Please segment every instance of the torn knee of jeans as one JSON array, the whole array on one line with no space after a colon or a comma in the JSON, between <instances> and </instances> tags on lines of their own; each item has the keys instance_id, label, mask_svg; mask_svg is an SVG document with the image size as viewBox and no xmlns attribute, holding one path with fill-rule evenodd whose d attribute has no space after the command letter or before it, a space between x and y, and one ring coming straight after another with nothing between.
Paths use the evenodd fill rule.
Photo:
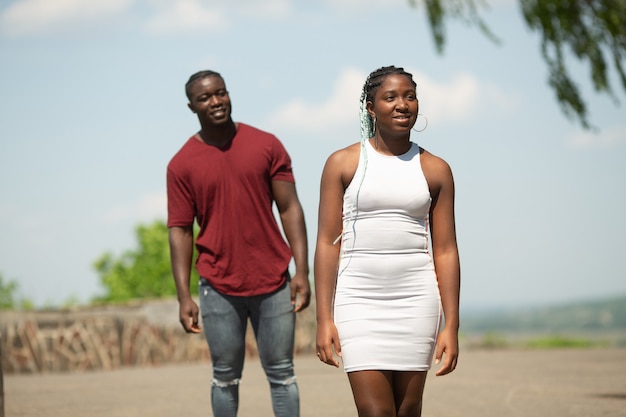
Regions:
<instances>
[{"instance_id":1,"label":"torn knee of jeans","mask_svg":"<svg viewBox=\"0 0 626 417\"><path fill-rule=\"evenodd\" d=\"M222 388L226 388L232 386L238 385L240 383L240 379L239 378L228 381L221 381L217 379L213 378L211 385L217 387Z\"/></svg>"},{"instance_id":2,"label":"torn knee of jeans","mask_svg":"<svg viewBox=\"0 0 626 417\"><path fill-rule=\"evenodd\" d=\"M269 379L270 383L277 385L281 385L285 386L293 384L297 383L296 382L296 377L295 375L283 380Z\"/></svg>"}]
</instances>

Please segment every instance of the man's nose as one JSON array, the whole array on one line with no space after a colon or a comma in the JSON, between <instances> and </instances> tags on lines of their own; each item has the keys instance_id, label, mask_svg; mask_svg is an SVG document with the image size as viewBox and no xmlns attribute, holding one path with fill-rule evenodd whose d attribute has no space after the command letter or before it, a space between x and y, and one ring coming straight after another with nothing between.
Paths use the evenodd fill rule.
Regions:
<instances>
[{"instance_id":1,"label":"man's nose","mask_svg":"<svg viewBox=\"0 0 626 417\"><path fill-rule=\"evenodd\" d=\"M215 106L220 105L222 101L218 96L215 95L211 97L210 96L209 103L211 106Z\"/></svg>"}]
</instances>

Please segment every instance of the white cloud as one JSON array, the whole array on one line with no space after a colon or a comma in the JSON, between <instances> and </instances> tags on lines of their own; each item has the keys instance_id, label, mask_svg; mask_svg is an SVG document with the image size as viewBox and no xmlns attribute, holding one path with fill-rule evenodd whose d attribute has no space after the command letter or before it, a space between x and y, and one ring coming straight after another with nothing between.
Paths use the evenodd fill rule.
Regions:
<instances>
[{"instance_id":1,"label":"white cloud","mask_svg":"<svg viewBox=\"0 0 626 417\"><path fill-rule=\"evenodd\" d=\"M511 113L519 106L519 98L511 93L507 93L497 86L483 82L471 74L459 73L451 80L442 83L434 80L419 72L413 72L417 87L420 100L420 112L430 118L436 119L441 122L451 122L468 121L486 115L494 116Z\"/></svg>"},{"instance_id":2,"label":"white cloud","mask_svg":"<svg viewBox=\"0 0 626 417\"><path fill-rule=\"evenodd\" d=\"M123 23L133 22L134 27L142 27L146 32L155 34L206 33L231 27L231 23L239 17L253 18L257 20L288 20L295 17L296 0L238 0L237 4L204 0L15 0L0 14L0 30L6 34L17 36L63 32L72 32L89 30L114 20ZM345 14L352 16L376 11L382 8L396 8L401 12L418 11L423 12L424 8L423 4L413 7L405 0L324 0L322 8L326 12ZM514 0L492 0L495 4L506 3Z\"/></svg>"},{"instance_id":3,"label":"white cloud","mask_svg":"<svg viewBox=\"0 0 626 417\"><path fill-rule=\"evenodd\" d=\"M343 70L336 82L333 90L329 99L321 103L308 103L302 98L295 99L276 111L265 124L272 130L284 129L295 130L304 130L308 132L328 132L334 128L352 125L358 126L357 116L361 89L367 74L357 70L348 68Z\"/></svg>"},{"instance_id":4,"label":"white cloud","mask_svg":"<svg viewBox=\"0 0 626 417\"><path fill-rule=\"evenodd\" d=\"M583 150L595 148L596 149L609 149L626 143L626 126L614 126L610 128L605 128L596 133L590 132L579 131L571 135L566 139L568 146L574 149L579 149Z\"/></svg>"},{"instance_id":5,"label":"white cloud","mask_svg":"<svg viewBox=\"0 0 626 417\"><path fill-rule=\"evenodd\" d=\"M149 19L145 25L146 31L150 33L164 34L181 33L207 33L225 29L231 25L223 12L216 8L207 8L200 0L177 0L154 3L155 8L157 9L155 15Z\"/></svg>"},{"instance_id":6,"label":"white cloud","mask_svg":"<svg viewBox=\"0 0 626 417\"><path fill-rule=\"evenodd\" d=\"M506 93L496 86L484 83L470 74L460 73L451 80L443 82L436 81L421 73L409 70L417 83L418 95L420 99L420 113L431 119L440 122L451 122L468 121L487 114L491 117L513 112L518 106L518 99L514 95ZM357 69L348 68L342 71L328 100L320 103L309 103L303 98L296 98L277 110L265 124L275 131L279 129L299 130L316 133L329 131L333 129L347 129L355 125L358 133L358 122L357 118L359 102L362 86L367 74Z\"/></svg>"},{"instance_id":7,"label":"white cloud","mask_svg":"<svg viewBox=\"0 0 626 417\"><path fill-rule=\"evenodd\" d=\"M144 222L153 219L166 219L167 215L167 197L165 192L161 192L142 196L143 197L131 204L123 205L119 205L112 208L105 212L102 220L106 223L113 224L130 220Z\"/></svg>"},{"instance_id":8,"label":"white cloud","mask_svg":"<svg viewBox=\"0 0 626 417\"><path fill-rule=\"evenodd\" d=\"M149 0L149 5L155 14L145 23L145 30L150 33L163 34L187 34L212 33L229 29L238 16L252 17L257 20L270 20L281 19L285 20L291 17L293 13L293 0L239 0L237 4L212 2L205 0Z\"/></svg>"},{"instance_id":9,"label":"white cloud","mask_svg":"<svg viewBox=\"0 0 626 417\"><path fill-rule=\"evenodd\" d=\"M441 121L456 121L467 120L471 117L477 103L480 89L478 80L467 74L458 74L454 79L447 83L439 83L429 79L422 74L414 73L414 78L418 85L418 96L420 100L420 112L430 117L436 118Z\"/></svg>"},{"instance_id":10,"label":"white cloud","mask_svg":"<svg viewBox=\"0 0 626 417\"><path fill-rule=\"evenodd\" d=\"M411 10L410 3L406 0L324 0L323 2L325 6L338 12L349 13L352 15L358 15L359 13L384 8L392 8L396 7L403 12ZM417 9L423 9L423 5L419 3Z\"/></svg>"},{"instance_id":11,"label":"white cloud","mask_svg":"<svg viewBox=\"0 0 626 417\"><path fill-rule=\"evenodd\" d=\"M5 33L12 35L20 35L35 34L65 30L74 25L82 26L90 22L97 22L109 17L124 14L130 7L135 0L20 0L7 7L0 17L0 25Z\"/></svg>"},{"instance_id":12,"label":"white cloud","mask_svg":"<svg viewBox=\"0 0 626 417\"><path fill-rule=\"evenodd\" d=\"M0 17L0 27L3 33L15 36L47 34L92 29L97 26L115 19L121 22L141 22L133 24L152 34L186 34L209 33L218 30L223 31L231 26L231 22L237 15L269 20L290 18L293 13L293 0L269 0L262 2L255 0L242 0L238 5L217 3L204 0L17 0L3 11Z\"/></svg>"},{"instance_id":13,"label":"white cloud","mask_svg":"<svg viewBox=\"0 0 626 417\"><path fill-rule=\"evenodd\" d=\"M294 4L294 0L266 0L262 1L256 0L239 0L240 3L237 8L240 13L247 16L252 16L258 19L265 19L269 20L289 18L293 14Z\"/></svg>"}]
</instances>

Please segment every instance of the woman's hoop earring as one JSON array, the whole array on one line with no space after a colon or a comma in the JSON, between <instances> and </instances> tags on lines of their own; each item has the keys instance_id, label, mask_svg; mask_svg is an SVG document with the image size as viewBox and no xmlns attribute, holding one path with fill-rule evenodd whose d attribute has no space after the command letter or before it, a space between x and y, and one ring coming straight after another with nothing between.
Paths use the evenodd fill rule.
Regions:
<instances>
[{"instance_id":1,"label":"woman's hoop earring","mask_svg":"<svg viewBox=\"0 0 626 417\"><path fill-rule=\"evenodd\" d=\"M423 128L419 130L414 128L413 126L412 130L414 130L416 132L422 132L427 128L428 124L428 120L426 116L422 114L418 114L418 116L422 116L424 118L425 122L425 124Z\"/></svg>"}]
</instances>

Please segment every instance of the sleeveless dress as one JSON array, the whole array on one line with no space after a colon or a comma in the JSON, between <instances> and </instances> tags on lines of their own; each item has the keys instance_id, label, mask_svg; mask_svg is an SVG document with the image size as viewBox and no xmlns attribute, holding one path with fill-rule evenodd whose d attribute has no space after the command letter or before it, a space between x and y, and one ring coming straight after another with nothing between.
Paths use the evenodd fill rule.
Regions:
<instances>
[{"instance_id":1,"label":"sleeveless dress","mask_svg":"<svg viewBox=\"0 0 626 417\"><path fill-rule=\"evenodd\" d=\"M362 145L357 170L344 195L342 244L334 303L334 320L338 330L345 372L369 370L424 371L430 369L441 316L441 300L433 263L429 248L429 232L428 221L431 199L429 188L421 167L419 146L413 142L408 153L397 156L387 156L379 153L366 140Z\"/></svg>"}]
</instances>

